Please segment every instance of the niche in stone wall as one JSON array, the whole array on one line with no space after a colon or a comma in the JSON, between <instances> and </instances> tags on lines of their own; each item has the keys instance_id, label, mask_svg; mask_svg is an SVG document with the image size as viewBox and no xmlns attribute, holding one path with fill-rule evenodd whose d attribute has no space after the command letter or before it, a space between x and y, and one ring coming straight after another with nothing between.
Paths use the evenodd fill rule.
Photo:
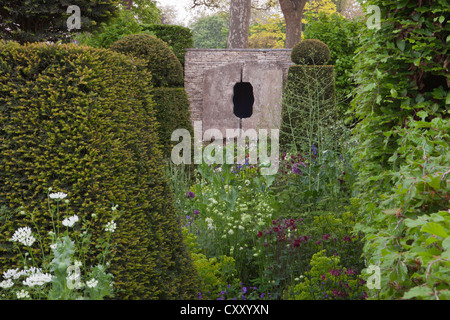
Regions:
<instances>
[{"instance_id":1,"label":"niche in stone wall","mask_svg":"<svg viewBox=\"0 0 450 320\"><path fill-rule=\"evenodd\" d=\"M233 90L233 112L235 116L241 119L246 118L250 118L253 113L253 107L254 101L253 86L248 82L242 82L242 81L235 84Z\"/></svg>"},{"instance_id":2,"label":"niche in stone wall","mask_svg":"<svg viewBox=\"0 0 450 320\"><path fill-rule=\"evenodd\" d=\"M277 65L265 63L250 62L246 63L233 63L209 69L205 72L203 84L202 119L203 131L210 129L219 129L225 137L227 129L241 129L245 130L252 129L279 129L280 124L283 77L282 69Z\"/></svg>"}]
</instances>

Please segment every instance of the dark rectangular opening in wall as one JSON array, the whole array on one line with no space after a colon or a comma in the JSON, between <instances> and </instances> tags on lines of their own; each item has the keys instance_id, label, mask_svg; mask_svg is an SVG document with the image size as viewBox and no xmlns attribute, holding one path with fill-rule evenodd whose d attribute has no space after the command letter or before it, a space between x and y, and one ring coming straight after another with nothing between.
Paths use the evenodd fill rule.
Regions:
<instances>
[{"instance_id":1,"label":"dark rectangular opening in wall","mask_svg":"<svg viewBox=\"0 0 450 320\"><path fill-rule=\"evenodd\" d=\"M233 111L235 116L241 119L246 118L250 118L253 113L253 106L255 98L253 92L253 86L248 82L239 82L234 85L233 104L234 106Z\"/></svg>"}]
</instances>

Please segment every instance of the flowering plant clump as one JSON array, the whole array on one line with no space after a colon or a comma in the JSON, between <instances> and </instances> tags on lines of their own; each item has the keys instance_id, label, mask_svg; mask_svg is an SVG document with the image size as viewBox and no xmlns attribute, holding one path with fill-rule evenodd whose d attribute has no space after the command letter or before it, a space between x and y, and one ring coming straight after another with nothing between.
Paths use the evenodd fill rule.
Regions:
<instances>
[{"instance_id":1,"label":"flowering plant clump","mask_svg":"<svg viewBox=\"0 0 450 320\"><path fill-rule=\"evenodd\" d=\"M368 296L365 290L365 282L358 274L355 270L345 268L341 267L339 256L326 257L324 249L313 255L311 262L311 270L296 279L299 283L289 286L284 294L284 298L288 299L303 300L340 300L344 299L351 300L359 300L364 299Z\"/></svg>"},{"instance_id":2,"label":"flowering plant clump","mask_svg":"<svg viewBox=\"0 0 450 320\"><path fill-rule=\"evenodd\" d=\"M179 171L171 171L169 177L175 190L182 186L176 193L180 196L175 200L187 237L195 239L197 251L191 254L203 281L199 293L199 299L281 299L288 288L296 284L299 278L311 269L310 261L313 255L322 249L332 256L342 255L343 267L355 274L360 272L360 236L352 233L354 222L350 211L351 201L344 191L352 176L342 172L345 165L344 158L330 151L323 152L313 144L310 153L284 154L278 174L271 176L261 175L258 167L245 162L232 164L203 163L197 166L194 179L180 179ZM238 279L241 285L219 276L227 273L222 270L223 261L233 261L233 280ZM326 210L317 210L325 206ZM333 212L327 211L333 207Z\"/></svg>"},{"instance_id":3,"label":"flowering plant clump","mask_svg":"<svg viewBox=\"0 0 450 320\"><path fill-rule=\"evenodd\" d=\"M82 224L72 238L69 231L73 229L82 222L78 215L67 216L60 222L60 201L65 199L66 206L70 201L66 199L67 194L60 192L48 194L49 206L54 229L49 231L51 242L49 246L52 251L48 254L43 251L43 238L39 233L34 233L32 227L22 227L16 230L11 239L22 256L23 267L10 269L3 272L3 279L0 283L0 299L57 299L62 300L85 299L100 299L113 296L113 288L112 275L106 271L109 265L110 238L116 227L114 220L105 225L106 239L101 239L100 244L103 248L103 252L98 258L98 264L92 267L86 265L85 257L89 250L89 235L90 222ZM42 257L35 254L40 250L33 250L33 245L39 245ZM50 205L50 200L56 201L56 208ZM65 231L61 232L61 226L65 227ZM116 212L117 205L111 209ZM25 252L22 251L21 246L25 247ZM34 212L31 216L31 221L33 221ZM81 260L76 259L81 256Z\"/></svg>"}]
</instances>

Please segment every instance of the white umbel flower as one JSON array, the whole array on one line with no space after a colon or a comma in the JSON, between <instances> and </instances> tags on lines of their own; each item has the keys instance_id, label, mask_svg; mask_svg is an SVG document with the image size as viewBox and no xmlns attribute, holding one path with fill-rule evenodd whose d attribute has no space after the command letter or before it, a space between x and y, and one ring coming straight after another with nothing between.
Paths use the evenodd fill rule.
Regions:
<instances>
[{"instance_id":1,"label":"white umbel flower","mask_svg":"<svg viewBox=\"0 0 450 320\"><path fill-rule=\"evenodd\" d=\"M21 290L17 292L16 295L18 299L26 299L30 298L29 292L25 290Z\"/></svg>"},{"instance_id":2,"label":"white umbel flower","mask_svg":"<svg viewBox=\"0 0 450 320\"><path fill-rule=\"evenodd\" d=\"M50 274L49 274L36 273L31 275L23 281L23 284L27 286L37 286L35 285L41 286L51 281L52 277Z\"/></svg>"},{"instance_id":3,"label":"white umbel flower","mask_svg":"<svg viewBox=\"0 0 450 320\"><path fill-rule=\"evenodd\" d=\"M52 193L48 196L52 199L63 199L67 197L67 194L66 194L62 192L58 192L56 193Z\"/></svg>"},{"instance_id":4,"label":"white umbel flower","mask_svg":"<svg viewBox=\"0 0 450 320\"><path fill-rule=\"evenodd\" d=\"M77 215L75 215L68 218L65 218L62 222L63 225L67 227L72 227L75 223L79 221L79 219Z\"/></svg>"},{"instance_id":5,"label":"white umbel flower","mask_svg":"<svg viewBox=\"0 0 450 320\"><path fill-rule=\"evenodd\" d=\"M0 283L0 287L4 289L6 289L12 287L14 284L12 280L10 279L6 279L8 280L5 280L1 282Z\"/></svg>"},{"instance_id":6,"label":"white umbel flower","mask_svg":"<svg viewBox=\"0 0 450 320\"><path fill-rule=\"evenodd\" d=\"M116 224L113 219L112 221L107 223L105 227L105 231L108 232L114 233L112 232L114 232L116 228Z\"/></svg>"},{"instance_id":7,"label":"white umbel flower","mask_svg":"<svg viewBox=\"0 0 450 320\"><path fill-rule=\"evenodd\" d=\"M26 246L30 246L34 243L36 239L32 236L32 232L31 228L27 227L23 227L16 230L16 231L11 239L11 241L15 242L19 242Z\"/></svg>"},{"instance_id":8,"label":"white umbel flower","mask_svg":"<svg viewBox=\"0 0 450 320\"><path fill-rule=\"evenodd\" d=\"M99 281L94 278L92 278L92 279L86 282L87 287L92 288L96 287L98 283L98 282Z\"/></svg>"},{"instance_id":9,"label":"white umbel flower","mask_svg":"<svg viewBox=\"0 0 450 320\"><path fill-rule=\"evenodd\" d=\"M20 271L17 267L16 269L8 269L7 271L3 272L3 278L6 279L17 279L22 275L24 274L24 271Z\"/></svg>"}]
</instances>

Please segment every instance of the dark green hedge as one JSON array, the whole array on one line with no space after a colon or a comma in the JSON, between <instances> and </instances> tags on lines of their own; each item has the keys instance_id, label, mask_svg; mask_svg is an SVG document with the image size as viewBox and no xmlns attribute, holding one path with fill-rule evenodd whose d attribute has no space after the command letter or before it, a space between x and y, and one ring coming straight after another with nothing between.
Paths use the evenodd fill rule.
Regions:
<instances>
[{"instance_id":1,"label":"dark green hedge","mask_svg":"<svg viewBox=\"0 0 450 320\"><path fill-rule=\"evenodd\" d=\"M125 37L115 43L110 49L131 55L145 60L155 80L154 85L153 94L157 112L156 115L159 126L158 132L160 141L163 147L163 153L164 157L170 157L172 148L171 135L174 130L180 128L187 129L192 133L192 125L190 120L189 101L184 88L184 84L183 71L181 65L170 49L162 40L147 34L138 34Z\"/></svg>"},{"instance_id":2,"label":"dark green hedge","mask_svg":"<svg viewBox=\"0 0 450 320\"><path fill-rule=\"evenodd\" d=\"M323 65L327 63L330 59L330 50L328 46L320 40L316 39L305 39L300 42L293 47L291 53L291 59L295 64L300 65Z\"/></svg>"},{"instance_id":3,"label":"dark green hedge","mask_svg":"<svg viewBox=\"0 0 450 320\"><path fill-rule=\"evenodd\" d=\"M306 128L307 123L313 121L318 121L317 116L321 117L322 124L327 125L329 121L323 115L334 108L335 100L334 66L295 65L290 67L288 71L287 80L283 93L282 110L282 118L280 132L280 149L286 151L292 148L300 149L303 141L307 135ZM320 115L309 113L313 109L321 113Z\"/></svg>"},{"instance_id":4,"label":"dark green hedge","mask_svg":"<svg viewBox=\"0 0 450 320\"><path fill-rule=\"evenodd\" d=\"M0 204L12 210L22 206L29 212L36 210L35 218L41 234L45 235L52 229L45 191L50 187L68 194L70 214L77 214L80 218L90 220L92 212L97 214L93 231L94 242L111 217L111 205L116 203L123 212L117 223L117 230L113 235L114 255L110 269L114 276L117 299L158 299L193 298L195 293L195 272L183 243L180 225L175 216L172 196L165 179L161 148L157 141L156 123L151 95L152 89L149 74L144 63L108 50L70 45L48 45L39 43L23 46L16 43L0 43ZM0 272L17 265L18 257L11 252L11 244L8 240L19 226L33 226L23 215L17 214L3 221L0 237ZM98 249L93 248L90 256L95 258Z\"/></svg>"},{"instance_id":5,"label":"dark green hedge","mask_svg":"<svg viewBox=\"0 0 450 320\"><path fill-rule=\"evenodd\" d=\"M170 157L173 146L179 142L171 142L171 136L173 131L177 129L186 129L190 131L193 136L193 130L190 118L189 103L188 97L184 88L154 88L152 92L154 103L155 101L156 117L157 121L161 124L158 130L161 144L163 147L163 155Z\"/></svg>"},{"instance_id":6,"label":"dark green hedge","mask_svg":"<svg viewBox=\"0 0 450 320\"><path fill-rule=\"evenodd\" d=\"M161 39L167 43L179 60L184 67L186 48L193 48L194 45L193 34L192 30L186 27L175 25L171 25L154 24L150 25L142 25L143 31L149 31L156 35L160 39Z\"/></svg>"},{"instance_id":7,"label":"dark green hedge","mask_svg":"<svg viewBox=\"0 0 450 320\"><path fill-rule=\"evenodd\" d=\"M152 35L142 33L140 34L128 35L117 41L109 48L114 51L140 58L146 61L148 68L152 75L152 83L154 87L178 87L184 85L184 79L183 68L177 57L174 54L165 42Z\"/></svg>"}]
</instances>

